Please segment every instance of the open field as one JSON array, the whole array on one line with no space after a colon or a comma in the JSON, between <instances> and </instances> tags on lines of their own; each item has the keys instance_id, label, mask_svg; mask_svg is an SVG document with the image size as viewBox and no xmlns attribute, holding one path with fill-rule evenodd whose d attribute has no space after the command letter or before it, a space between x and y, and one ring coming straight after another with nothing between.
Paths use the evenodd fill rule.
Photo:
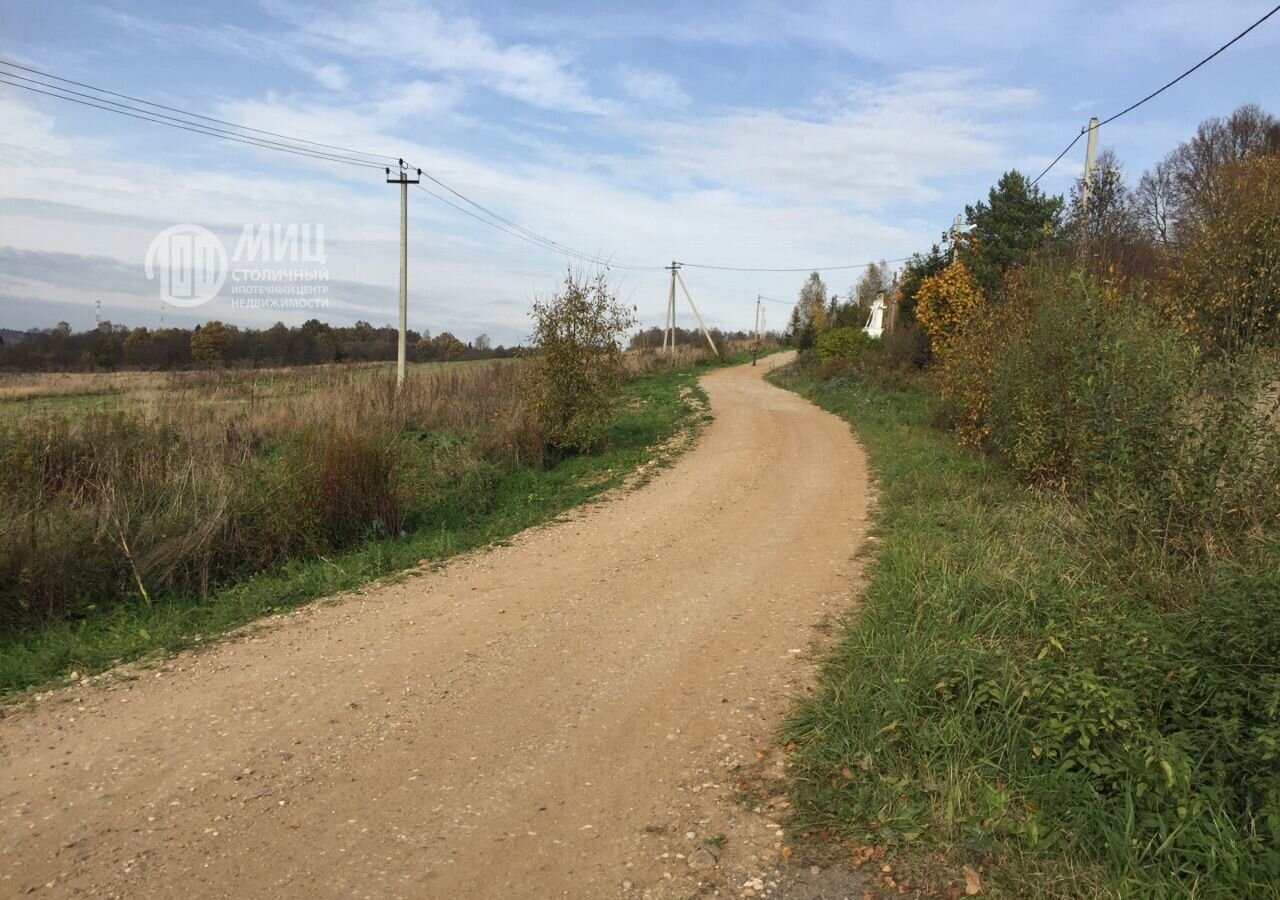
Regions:
<instances>
[{"instance_id":1,"label":"open field","mask_svg":"<svg viewBox=\"0 0 1280 900\"><path fill-rule=\"evenodd\" d=\"M354 363L278 368L238 368L202 370L34 373L0 372L0 411L14 415L19 408L25 411L112 409L131 407L151 409L177 398L213 403L275 398L330 390L354 382L394 373L394 363ZM468 368L517 363L516 359L413 363L407 367L417 377L431 377L454 368Z\"/></svg>"},{"instance_id":2,"label":"open field","mask_svg":"<svg viewBox=\"0 0 1280 900\"><path fill-rule=\"evenodd\" d=\"M33 399L7 402L28 412L0 423L0 456L6 463L0 500L0 689L15 690L73 670L90 671L159 647L173 649L269 612L514 533L619 482L629 471L660 454L662 442L698 421L693 367L705 355L694 351L669 361L641 353L627 362L636 375L624 392L603 453L560 459L545 458L536 423L523 407L519 362L415 367L399 397L384 367L105 376L114 404L111 408L75 407L91 381L44 376L22 387ZM61 405L55 412L35 407L41 400Z\"/></svg>"}]
</instances>

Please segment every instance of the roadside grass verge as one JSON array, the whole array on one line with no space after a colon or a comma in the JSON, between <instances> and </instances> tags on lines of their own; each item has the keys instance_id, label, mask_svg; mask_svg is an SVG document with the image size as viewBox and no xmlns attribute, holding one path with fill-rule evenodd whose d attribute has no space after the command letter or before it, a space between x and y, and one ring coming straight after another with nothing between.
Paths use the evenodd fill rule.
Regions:
<instances>
[{"instance_id":1,"label":"roadside grass verge","mask_svg":"<svg viewBox=\"0 0 1280 900\"><path fill-rule=\"evenodd\" d=\"M705 366L692 366L637 377L627 384L609 430L608 448L599 454L570 457L548 466L495 467L476 462L478 477L468 480L465 470L455 492L444 491L401 536L368 539L345 552L292 561L212 590L205 598L189 592L154 593L149 604L139 598L0 638L0 695L44 684L74 672L88 674L156 652L171 652L198 643L266 615L284 611L336 592L353 589L371 580L412 569L425 559L433 564L454 555L509 538L525 528L540 524L617 486L642 465L662 462L665 442L684 429L698 426L705 417L705 396L696 381ZM475 439L447 430L433 433L406 433L400 437L426 468L434 464L450 442Z\"/></svg>"},{"instance_id":2,"label":"roadside grass verge","mask_svg":"<svg viewBox=\"0 0 1280 900\"><path fill-rule=\"evenodd\" d=\"M1280 897L1280 552L1275 544L1252 565L1224 564L1183 587L1191 601L1169 612L1134 594L1119 562L1124 551L1103 538L1084 506L1026 489L1001 465L963 449L938 428L932 392L924 383L879 384L855 375L820 381L814 371L791 367L769 377L850 421L867 450L881 493L861 602L847 617L811 698L800 702L788 727L798 831L829 833L854 846L889 845L903 868L944 894L964 863L983 872L984 894L1015 897Z\"/></svg>"}]
</instances>

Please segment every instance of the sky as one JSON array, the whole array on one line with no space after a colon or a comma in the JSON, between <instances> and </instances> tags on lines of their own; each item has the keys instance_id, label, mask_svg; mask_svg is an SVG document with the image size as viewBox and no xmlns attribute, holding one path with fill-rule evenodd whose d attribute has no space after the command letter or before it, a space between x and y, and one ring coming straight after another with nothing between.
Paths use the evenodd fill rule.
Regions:
<instances>
[{"instance_id":1,"label":"sky","mask_svg":"<svg viewBox=\"0 0 1280 900\"><path fill-rule=\"evenodd\" d=\"M528 230L614 263L609 281L646 326L663 323L670 261L761 268L807 268L900 258L927 247L1008 168L1038 174L1094 115L1105 118L1145 95L1228 40L1274 5L1269 0L1082 2L792 2L608 3L388 0L370 3L243 0L207 3L0 0L0 57L82 82L243 125L406 160ZM337 324L395 322L399 273L399 192L380 171L274 152L126 118L0 84L0 327L93 326L95 316L136 327L221 320L256 326L318 318ZM555 290L573 261L481 223L415 189L409 196L409 326L511 344L528 336L530 302ZM327 306L321 309L257 309L235 304L225 291L198 307L161 309L158 283L145 277L146 254L160 231L187 223L207 228L231 251L246 224L322 228ZM1250 101L1280 115L1280 19L1279 15L1179 85L1100 132L1100 145L1115 150L1132 181L1204 121ZM688 266L682 276L709 326L752 328L758 295L794 302L805 273L738 273ZM1083 140L1040 184L1051 193L1067 193L1083 167ZM824 272L830 291L846 294L859 272ZM789 308L766 303L769 327L783 327ZM678 322L691 328L694 318L682 298Z\"/></svg>"}]
</instances>

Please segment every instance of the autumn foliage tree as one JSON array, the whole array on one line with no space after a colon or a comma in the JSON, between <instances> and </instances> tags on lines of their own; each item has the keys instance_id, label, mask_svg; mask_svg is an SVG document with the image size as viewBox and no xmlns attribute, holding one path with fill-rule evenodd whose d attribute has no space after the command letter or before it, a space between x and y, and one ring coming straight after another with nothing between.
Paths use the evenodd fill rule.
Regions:
<instances>
[{"instance_id":1,"label":"autumn foliage tree","mask_svg":"<svg viewBox=\"0 0 1280 900\"><path fill-rule=\"evenodd\" d=\"M191 339L191 355L193 360L204 363L215 363L222 360L229 336L226 327L219 321L215 320L209 322L195 331Z\"/></svg>"},{"instance_id":2,"label":"autumn foliage tree","mask_svg":"<svg viewBox=\"0 0 1280 900\"><path fill-rule=\"evenodd\" d=\"M1280 155L1268 155L1231 164L1216 174L1216 190L1203 198L1202 215L1184 224L1182 248L1162 300L1164 308L1202 348L1211 353L1229 355L1252 343L1276 343L1280 336Z\"/></svg>"},{"instance_id":3,"label":"autumn foliage tree","mask_svg":"<svg viewBox=\"0 0 1280 900\"><path fill-rule=\"evenodd\" d=\"M981 313L984 302L982 291L974 274L962 260L955 259L939 272L923 280L916 294L915 316L920 326L929 337L935 355L945 355L950 342L962 325L972 317Z\"/></svg>"}]
</instances>

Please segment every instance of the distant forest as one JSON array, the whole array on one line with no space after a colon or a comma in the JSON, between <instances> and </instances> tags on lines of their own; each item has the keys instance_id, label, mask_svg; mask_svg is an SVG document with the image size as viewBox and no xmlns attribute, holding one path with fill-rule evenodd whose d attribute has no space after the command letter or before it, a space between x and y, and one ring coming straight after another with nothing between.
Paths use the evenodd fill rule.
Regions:
<instances>
[{"instance_id":1,"label":"distant forest","mask_svg":"<svg viewBox=\"0 0 1280 900\"><path fill-rule=\"evenodd\" d=\"M190 329L178 328L147 329L102 322L97 328L75 333L65 321L52 328L26 331L0 330L0 369L23 371L112 370L121 368L161 370L220 365L240 367L285 366L347 362L387 361L396 359L397 330L392 326L375 327L362 320L348 327L336 327L313 319L296 328L279 323L265 329L244 328L215 321ZM486 334L466 343L447 331L434 335L409 330L407 334L408 358L415 362L513 357L520 348L493 346Z\"/></svg>"},{"instance_id":2,"label":"distant forest","mask_svg":"<svg viewBox=\"0 0 1280 900\"><path fill-rule=\"evenodd\" d=\"M224 365L236 367L290 366L344 362L392 361L396 358L397 330L390 326L376 327L362 321L347 327L337 327L312 319L295 328L278 323L266 329L245 328L213 321L192 329L132 327L104 321L95 329L75 333L65 321L52 328L21 331L0 328L0 371L109 371L119 369L163 370ZM420 362L505 358L517 355L522 347L494 346L484 333L466 343L446 330L436 335L410 330L407 335L409 361ZM630 349L662 347L662 329L655 327L638 332L630 341ZM710 329L717 346L725 342L751 339L748 331L726 332ZM699 331L676 328L676 343L701 344L706 338Z\"/></svg>"}]
</instances>

